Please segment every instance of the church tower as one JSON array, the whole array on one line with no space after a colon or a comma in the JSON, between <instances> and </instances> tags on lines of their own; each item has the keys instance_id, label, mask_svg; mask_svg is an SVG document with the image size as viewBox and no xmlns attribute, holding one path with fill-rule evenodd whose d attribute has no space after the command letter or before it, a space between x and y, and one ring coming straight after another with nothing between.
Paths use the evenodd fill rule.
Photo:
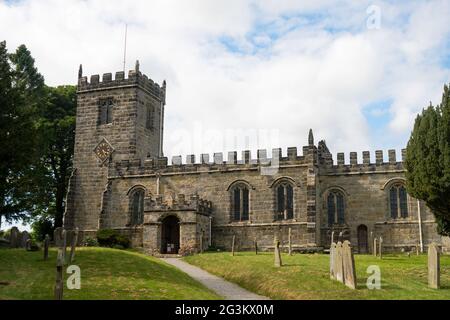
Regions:
<instances>
[{"instance_id":1,"label":"church tower","mask_svg":"<svg viewBox=\"0 0 450 320\"><path fill-rule=\"evenodd\" d=\"M109 163L119 162L123 160L143 160L147 158L157 158L163 156L163 148L164 112L166 85L165 80L161 87L139 71L139 62L136 62L135 70L130 70L126 79L124 71L116 72L114 80L111 73L105 73L100 81L100 75L91 75L89 83L87 77L83 77L81 65L78 76L76 128L73 166L74 170L69 185L64 222L64 228L69 229L78 227L83 237L98 230L102 203L103 192L107 186L108 168Z\"/></svg>"}]
</instances>

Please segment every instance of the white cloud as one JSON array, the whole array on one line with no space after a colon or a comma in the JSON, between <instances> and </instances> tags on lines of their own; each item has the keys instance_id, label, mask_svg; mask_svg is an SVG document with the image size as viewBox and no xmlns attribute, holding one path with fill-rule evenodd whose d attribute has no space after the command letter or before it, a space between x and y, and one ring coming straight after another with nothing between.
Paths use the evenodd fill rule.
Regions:
<instances>
[{"instance_id":1,"label":"white cloud","mask_svg":"<svg viewBox=\"0 0 450 320\"><path fill-rule=\"evenodd\" d=\"M75 83L78 66L82 62L86 75L119 71L122 67L124 24L128 23L128 70L139 58L142 71L159 83L165 78L168 83L166 115L165 150L167 155L249 149L296 146L300 149L306 143L308 128L313 127L317 139L325 139L333 152L371 150L379 148L403 148L407 141L398 137L407 137L416 113L431 100L438 103L444 81L449 82L449 66L442 67L439 60L447 54L450 9L446 1L410 2L400 4L378 1L381 11L381 29L366 30L366 9L372 2L336 1L166 1L77 1L38 0L9 5L0 1L0 38L6 39L10 51L23 42L29 47L48 83L52 85ZM361 109L372 101L393 101L389 114L393 116L382 139L374 137ZM272 139L249 140L236 146L229 146L227 135L237 129L252 129L256 132L272 132ZM220 39L233 40L240 52L230 52ZM188 138L180 139L182 135L191 134Z\"/></svg>"}]
</instances>

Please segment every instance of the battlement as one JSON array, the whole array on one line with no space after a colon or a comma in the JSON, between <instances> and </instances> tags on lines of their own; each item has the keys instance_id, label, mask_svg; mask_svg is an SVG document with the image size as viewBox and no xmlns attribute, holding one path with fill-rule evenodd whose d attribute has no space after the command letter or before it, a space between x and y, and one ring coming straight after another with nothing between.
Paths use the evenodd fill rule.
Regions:
<instances>
[{"instance_id":1,"label":"battlement","mask_svg":"<svg viewBox=\"0 0 450 320\"><path fill-rule=\"evenodd\" d=\"M150 197L145 198L144 203L144 211L193 211L204 214L210 215L212 208L212 202L202 199L198 195L194 194L187 197L183 194L179 194L174 197L160 195L156 195L154 199Z\"/></svg>"},{"instance_id":2,"label":"battlement","mask_svg":"<svg viewBox=\"0 0 450 320\"><path fill-rule=\"evenodd\" d=\"M406 149L401 149L401 156L398 160L397 157L396 150L390 149L387 154L387 161L384 160L384 152L381 150L376 150L372 158L369 151L362 151L360 159L357 152L350 152L349 157L349 162L345 162L345 153L337 153L337 164L332 164L325 166L324 173L332 174L372 172L389 170L400 171L404 171L403 163L404 163L406 156Z\"/></svg>"},{"instance_id":3,"label":"battlement","mask_svg":"<svg viewBox=\"0 0 450 320\"><path fill-rule=\"evenodd\" d=\"M125 76L125 71L117 71L113 80L112 73L107 73L103 74L102 79L98 74L90 76L90 80L88 82L88 77L82 75L82 69L80 65L77 92L79 93L92 91L107 90L119 88L123 88L137 86L144 90L165 104L166 94L166 81L163 82L162 86L155 82L139 71L139 64L137 61L135 70L129 70L127 79Z\"/></svg>"},{"instance_id":4,"label":"battlement","mask_svg":"<svg viewBox=\"0 0 450 320\"><path fill-rule=\"evenodd\" d=\"M299 155L296 147L287 148L287 154L283 157L281 148L272 149L272 158L268 158L266 149L257 150L257 158L252 158L251 151L247 150L242 151L242 159L238 160L238 152L234 151L228 152L226 160L223 153L214 153L210 158L210 154L201 154L199 158L194 155L187 155L183 163L183 156L176 156L172 157L170 165L167 157L154 158L148 158L143 161L139 160L124 160L110 164L109 173L110 177L133 175L156 174L156 172L165 173L182 173L237 170L242 169L257 170L261 167L277 168L284 165L308 165L314 162L317 157L317 148L314 146L305 146L303 149L303 155Z\"/></svg>"}]
</instances>

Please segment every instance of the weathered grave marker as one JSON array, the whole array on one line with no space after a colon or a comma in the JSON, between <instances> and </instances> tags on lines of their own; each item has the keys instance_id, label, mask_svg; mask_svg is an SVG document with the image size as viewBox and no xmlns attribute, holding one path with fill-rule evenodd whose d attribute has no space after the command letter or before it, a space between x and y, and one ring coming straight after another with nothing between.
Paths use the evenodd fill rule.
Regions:
<instances>
[{"instance_id":1,"label":"weathered grave marker","mask_svg":"<svg viewBox=\"0 0 450 320\"><path fill-rule=\"evenodd\" d=\"M337 245L336 246L336 250L334 259L335 263L334 270L336 280L341 282L344 283L343 268L343 252L342 242L338 241Z\"/></svg>"},{"instance_id":2,"label":"weathered grave marker","mask_svg":"<svg viewBox=\"0 0 450 320\"><path fill-rule=\"evenodd\" d=\"M47 260L48 259L48 255L49 245L50 239L48 234L45 235L44 244L44 260Z\"/></svg>"},{"instance_id":3,"label":"weathered grave marker","mask_svg":"<svg viewBox=\"0 0 450 320\"><path fill-rule=\"evenodd\" d=\"M279 245L280 247L280 242L277 237L275 237L274 242L274 266L277 267L281 267L282 265L281 255Z\"/></svg>"},{"instance_id":4,"label":"weathered grave marker","mask_svg":"<svg viewBox=\"0 0 450 320\"><path fill-rule=\"evenodd\" d=\"M440 287L440 252L439 248L436 243L431 243L428 247L428 283L429 287L435 289L439 289Z\"/></svg>"},{"instance_id":5,"label":"weathered grave marker","mask_svg":"<svg viewBox=\"0 0 450 320\"><path fill-rule=\"evenodd\" d=\"M254 240L254 244L255 254L258 255L258 248L257 239L255 236Z\"/></svg>"},{"instance_id":6,"label":"weathered grave marker","mask_svg":"<svg viewBox=\"0 0 450 320\"><path fill-rule=\"evenodd\" d=\"M10 233L10 247L13 248L17 248L19 245L19 231L17 227L12 227Z\"/></svg>"},{"instance_id":7,"label":"weathered grave marker","mask_svg":"<svg viewBox=\"0 0 450 320\"><path fill-rule=\"evenodd\" d=\"M27 246L28 240L30 240L30 236L28 232L27 231L23 231L22 234L21 242L20 246L21 248L25 248L26 250Z\"/></svg>"},{"instance_id":8,"label":"weathered grave marker","mask_svg":"<svg viewBox=\"0 0 450 320\"><path fill-rule=\"evenodd\" d=\"M57 260L56 265L56 280L54 290L54 294L55 300L62 300L63 298L63 276L64 256L63 250L62 248L58 248Z\"/></svg>"},{"instance_id":9,"label":"weathered grave marker","mask_svg":"<svg viewBox=\"0 0 450 320\"><path fill-rule=\"evenodd\" d=\"M330 247L330 279L335 279L335 275L334 268L335 264L336 250L336 244L333 242Z\"/></svg>"},{"instance_id":10,"label":"weathered grave marker","mask_svg":"<svg viewBox=\"0 0 450 320\"><path fill-rule=\"evenodd\" d=\"M382 258L382 247L383 239L380 235L379 242L379 256L381 260Z\"/></svg>"},{"instance_id":11,"label":"weathered grave marker","mask_svg":"<svg viewBox=\"0 0 450 320\"><path fill-rule=\"evenodd\" d=\"M355 269L354 258L350 242L347 240L343 242L342 249L343 265L344 281L345 285L352 289L356 289L356 274Z\"/></svg>"},{"instance_id":12,"label":"weathered grave marker","mask_svg":"<svg viewBox=\"0 0 450 320\"><path fill-rule=\"evenodd\" d=\"M291 257L292 253L292 249L291 236L291 228L289 228L288 231L288 253Z\"/></svg>"},{"instance_id":13,"label":"weathered grave marker","mask_svg":"<svg viewBox=\"0 0 450 320\"><path fill-rule=\"evenodd\" d=\"M78 226L76 229L72 231L71 247L70 258L70 262L71 264L74 260L75 256L75 252L78 241L78 235L79 231L78 230Z\"/></svg>"},{"instance_id":14,"label":"weathered grave marker","mask_svg":"<svg viewBox=\"0 0 450 320\"><path fill-rule=\"evenodd\" d=\"M231 255L234 256L235 252L235 235L233 235L232 240L232 251Z\"/></svg>"},{"instance_id":15,"label":"weathered grave marker","mask_svg":"<svg viewBox=\"0 0 450 320\"><path fill-rule=\"evenodd\" d=\"M376 257L377 257L377 249L378 245L377 241L378 242L377 238L374 238L373 241L373 256Z\"/></svg>"}]
</instances>

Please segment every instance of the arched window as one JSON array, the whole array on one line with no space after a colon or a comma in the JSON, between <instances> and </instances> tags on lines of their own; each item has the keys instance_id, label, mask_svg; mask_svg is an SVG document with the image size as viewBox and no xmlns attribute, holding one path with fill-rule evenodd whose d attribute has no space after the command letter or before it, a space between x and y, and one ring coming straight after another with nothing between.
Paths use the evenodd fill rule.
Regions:
<instances>
[{"instance_id":1,"label":"arched window","mask_svg":"<svg viewBox=\"0 0 450 320\"><path fill-rule=\"evenodd\" d=\"M237 221L244 221L249 220L249 188L245 184L239 183L234 186L230 189L231 193L232 207L231 205L232 211L232 220Z\"/></svg>"},{"instance_id":2,"label":"arched window","mask_svg":"<svg viewBox=\"0 0 450 320\"><path fill-rule=\"evenodd\" d=\"M113 106L114 106L112 98L108 98L104 99L99 100L99 124L103 125L104 124L108 124L112 123L113 119Z\"/></svg>"},{"instance_id":3,"label":"arched window","mask_svg":"<svg viewBox=\"0 0 450 320\"><path fill-rule=\"evenodd\" d=\"M153 105L149 105L147 108L146 123L146 128L150 130L153 130L154 128L154 118L155 110Z\"/></svg>"},{"instance_id":4,"label":"arched window","mask_svg":"<svg viewBox=\"0 0 450 320\"><path fill-rule=\"evenodd\" d=\"M293 219L294 217L294 211L293 204L294 204L293 197L293 189L292 185L288 182L281 182L276 188L276 220L280 220Z\"/></svg>"},{"instance_id":5,"label":"arched window","mask_svg":"<svg viewBox=\"0 0 450 320\"><path fill-rule=\"evenodd\" d=\"M145 193L143 189L136 189L131 195L131 203L130 207L131 215L131 225L139 225L143 223L144 213L144 199Z\"/></svg>"},{"instance_id":6,"label":"arched window","mask_svg":"<svg viewBox=\"0 0 450 320\"><path fill-rule=\"evenodd\" d=\"M345 214L344 195L339 190L334 190L329 192L327 199L328 222L328 225L331 226L334 224L345 224Z\"/></svg>"},{"instance_id":7,"label":"arched window","mask_svg":"<svg viewBox=\"0 0 450 320\"><path fill-rule=\"evenodd\" d=\"M396 184L391 186L389 190L390 208L390 215L392 219L403 218L408 217L407 194L405 186L402 184Z\"/></svg>"}]
</instances>

